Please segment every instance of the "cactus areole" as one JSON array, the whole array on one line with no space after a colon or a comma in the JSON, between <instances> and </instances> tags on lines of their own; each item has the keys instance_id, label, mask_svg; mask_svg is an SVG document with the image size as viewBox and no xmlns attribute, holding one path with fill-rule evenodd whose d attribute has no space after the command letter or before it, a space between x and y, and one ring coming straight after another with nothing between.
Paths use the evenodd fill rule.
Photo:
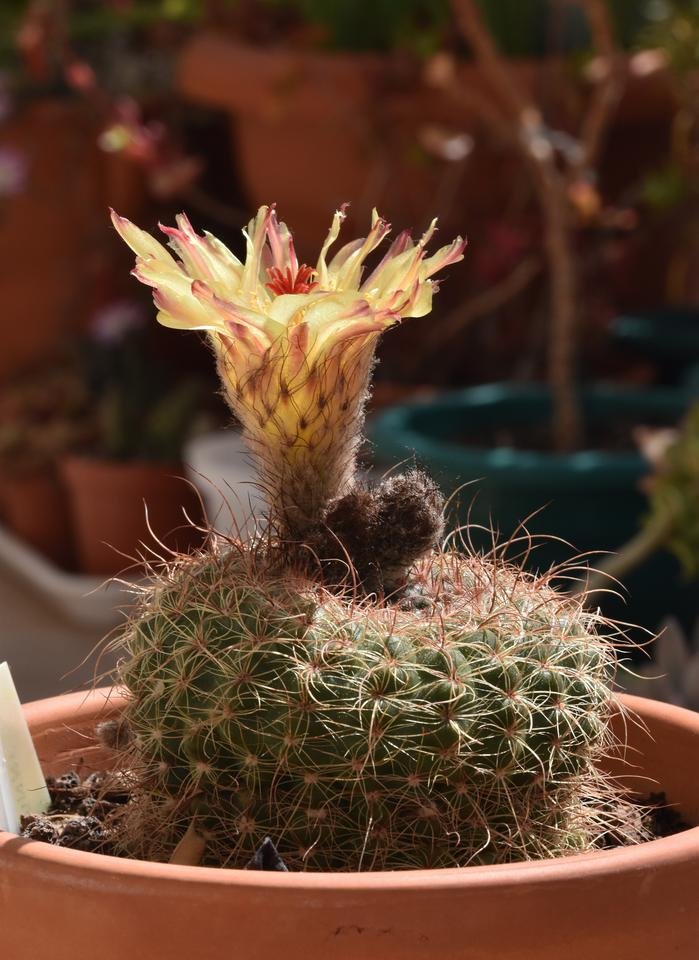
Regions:
<instances>
[{"instance_id":1,"label":"cactus areole","mask_svg":"<svg viewBox=\"0 0 699 960\"><path fill-rule=\"evenodd\" d=\"M462 259L465 242L459 238L428 256L434 222L418 242L401 232L370 268L364 264L391 228L375 213L367 237L351 241L331 255L346 213L339 209L314 267L298 263L291 234L272 207L262 207L244 233L248 253L243 264L215 236L197 234L183 214L176 228L162 227L174 254L130 222L113 213L114 227L136 254L136 278L152 287L161 324L206 332L215 355L224 392L254 457L268 508L262 534L246 543L212 536L206 551L177 559L155 578L120 640L124 649L120 670L130 739L121 763L136 776L137 792L119 826L121 846L132 856L166 861L187 830L196 829L205 840L204 864L243 867L270 836L289 868L333 871L455 866L549 857L603 845L608 834L634 841L637 820L599 771L598 762L610 747L614 656L597 616L554 590L546 577L534 578L500 559L442 546L442 497L432 481L415 468L368 487L357 478L356 458L375 347L382 331L404 319L429 313L438 271Z\"/></svg>"}]
</instances>

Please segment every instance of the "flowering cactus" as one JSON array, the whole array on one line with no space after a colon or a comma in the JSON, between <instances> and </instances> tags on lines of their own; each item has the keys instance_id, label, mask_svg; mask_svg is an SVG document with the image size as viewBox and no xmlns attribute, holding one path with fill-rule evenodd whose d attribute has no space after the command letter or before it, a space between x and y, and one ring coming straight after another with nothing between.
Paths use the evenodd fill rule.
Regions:
<instances>
[{"instance_id":1,"label":"flowering cactus","mask_svg":"<svg viewBox=\"0 0 699 960\"><path fill-rule=\"evenodd\" d=\"M213 346L225 394L260 465L260 479L269 499L272 517L285 537L302 538L331 502L351 490L364 405L377 340L382 332L405 317L420 317L430 312L436 272L462 258L465 242L460 237L428 257L425 249L436 228L435 221L416 244L406 231L397 236L378 265L364 278L364 261L389 233L391 225L374 213L368 237L346 243L328 262L329 251L338 238L345 211L337 210L315 267L299 264L289 229L277 219L274 207L263 206L244 232L247 249L245 265L212 234L197 235L184 213L177 218L178 228L162 227L178 259L131 222L113 213L113 224L137 256L134 276L153 288L159 321L166 326L206 331Z\"/></svg>"},{"instance_id":2,"label":"flowering cactus","mask_svg":"<svg viewBox=\"0 0 699 960\"><path fill-rule=\"evenodd\" d=\"M214 539L203 554L177 559L152 585L123 635L120 681L128 696L124 717L132 736L123 762L139 785L123 815L118 842L129 855L166 860L182 837L199 831L206 844L205 863L244 867L267 836L272 838L291 869L357 870L463 865L550 856L593 847L603 841L610 820L630 838L634 829L597 766L611 745L613 653L581 599L560 597L545 576L536 579L497 560L438 548L443 504L433 483L416 469L368 488L355 479L355 457L375 343L383 330L405 317L425 314L430 307L436 271L463 257L461 238L428 257L425 251L434 223L417 244L401 233L372 272L363 278L362 263L389 230L376 214L368 237L348 244L327 262L345 213L338 211L314 269L297 262L290 233L265 206L248 227L245 266L209 234L199 237L183 215L176 229L165 228L179 261L152 238L115 214L114 225L137 254L136 277L154 287L161 323L208 332L228 399L259 462L275 535L250 543ZM284 538L295 539L321 560L320 570L288 562ZM344 549L356 589L325 572Z\"/></svg>"}]
</instances>

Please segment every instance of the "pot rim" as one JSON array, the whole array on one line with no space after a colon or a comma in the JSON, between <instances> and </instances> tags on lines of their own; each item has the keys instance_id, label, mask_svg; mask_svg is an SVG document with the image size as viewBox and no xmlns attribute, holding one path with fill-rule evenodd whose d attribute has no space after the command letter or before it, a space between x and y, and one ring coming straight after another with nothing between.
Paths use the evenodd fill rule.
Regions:
<instances>
[{"instance_id":1,"label":"pot rim","mask_svg":"<svg viewBox=\"0 0 699 960\"><path fill-rule=\"evenodd\" d=\"M427 460L451 474L509 478L524 486L538 486L543 482L577 489L583 486L628 488L629 483L636 483L649 469L641 453L589 448L566 454L505 446L494 449L482 445L457 442L446 438L431 436L415 424L414 415L426 412L461 411L477 423L480 411L496 409L505 404L535 403L539 408L531 420L547 422L549 418L550 392L546 384L500 381L416 398L381 411L371 420L370 435L383 460L411 455ZM645 411L666 415L673 423L691 403L688 394L679 389L666 387L636 388L595 384L582 389L582 400L636 414L642 420Z\"/></svg>"},{"instance_id":2,"label":"pot rim","mask_svg":"<svg viewBox=\"0 0 699 960\"><path fill-rule=\"evenodd\" d=\"M13 859L29 860L47 869L79 871L96 882L106 882L115 878L180 883L203 883L213 887L285 890L297 893L364 893L372 891L469 890L514 886L518 881L543 887L562 882L590 881L605 875L649 871L691 861L699 862L699 825L669 837L659 838L632 846L543 860L506 864L396 871L380 871L361 873L315 871L282 873L176 865L121 858L63 848L0 831L0 849L5 869L11 869ZM86 706L96 714L108 704L110 711L123 699L110 688L101 688L88 692L80 692L33 702L24 706L28 721L61 713L65 719ZM641 718L687 729L699 740L699 713L651 699L621 694L619 699L623 706ZM49 730L57 722L44 719L37 727Z\"/></svg>"}]
</instances>

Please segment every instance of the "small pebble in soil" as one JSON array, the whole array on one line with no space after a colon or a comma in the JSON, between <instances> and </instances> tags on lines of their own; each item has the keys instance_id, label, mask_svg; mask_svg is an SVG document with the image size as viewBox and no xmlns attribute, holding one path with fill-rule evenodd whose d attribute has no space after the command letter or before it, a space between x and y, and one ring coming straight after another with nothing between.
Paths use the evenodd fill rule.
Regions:
<instances>
[{"instance_id":1,"label":"small pebble in soil","mask_svg":"<svg viewBox=\"0 0 699 960\"><path fill-rule=\"evenodd\" d=\"M99 799L93 796L87 796L77 805L76 812L81 815L98 817L100 820L104 820L106 816L117 808L120 804L104 799Z\"/></svg>"},{"instance_id":2,"label":"small pebble in soil","mask_svg":"<svg viewBox=\"0 0 699 960\"><path fill-rule=\"evenodd\" d=\"M97 852L103 848L108 838L102 823L95 817L76 816L64 821L58 837L54 842L58 845L88 852Z\"/></svg>"},{"instance_id":3,"label":"small pebble in soil","mask_svg":"<svg viewBox=\"0 0 699 960\"><path fill-rule=\"evenodd\" d=\"M46 779L52 805L46 815L22 817L20 835L28 839L39 840L61 846L90 852L113 853L110 841L110 820L119 807L130 800L132 791L129 779L125 774L97 772L91 774L83 780L74 771L58 777Z\"/></svg>"},{"instance_id":4,"label":"small pebble in soil","mask_svg":"<svg viewBox=\"0 0 699 960\"><path fill-rule=\"evenodd\" d=\"M23 816L20 821L21 831L21 836L28 839L36 840L48 843L55 843L58 838L58 825L46 816Z\"/></svg>"}]
</instances>

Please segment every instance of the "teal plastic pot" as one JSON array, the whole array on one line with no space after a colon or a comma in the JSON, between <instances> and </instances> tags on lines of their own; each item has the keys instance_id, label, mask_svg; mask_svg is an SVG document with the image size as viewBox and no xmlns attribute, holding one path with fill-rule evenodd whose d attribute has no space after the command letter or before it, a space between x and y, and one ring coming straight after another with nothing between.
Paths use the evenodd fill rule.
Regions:
<instances>
[{"instance_id":1,"label":"teal plastic pot","mask_svg":"<svg viewBox=\"0 0 699 960\"><path fill-rule=\"evenodd\" d=\"M647 505L638 485L649 468L639 453L589 449L565 455L499 446L469 446L460 438L492 432L493 439L504 428L519 424L544 429L551 417L551 397L545 386L506 383L480 386L421 400L386 410L376 417L370 428L378 465L385 467L415 456L449 494L461 486L458 498L460 521L470 523L470 538L480 547L493 539L477 527L496 528L501 540L515 534L525 520L528 532L541 536L527 562L531 569L542 569L572 557L575 552L615 550L635 533ZM658 555L626 584L631 602L626 607L609 600L606 612L653 628L667 614L697 614L696 588L683 587L677 563L668 555ZM635 425L673 425L688 406L687 394L673 389L640 390L598 386L585 389L582 398L587 424L610 423L631 429ZM641 596L650 589L652 597Z\"/></svg>"},{"instance_id":2,"label":"teal plastic pot","mask_svg":"<svg viewBox=\"0 0 699 960\"><path fill-rule=\"evenodd\" d=\"M671 384L678 383L694 390L699 384L699 309L683 308L666 308L659 310L621 315L611 322L611 330L613 337L651 360L657 365L662 381Z\"/></svg>"}]
</instances>

